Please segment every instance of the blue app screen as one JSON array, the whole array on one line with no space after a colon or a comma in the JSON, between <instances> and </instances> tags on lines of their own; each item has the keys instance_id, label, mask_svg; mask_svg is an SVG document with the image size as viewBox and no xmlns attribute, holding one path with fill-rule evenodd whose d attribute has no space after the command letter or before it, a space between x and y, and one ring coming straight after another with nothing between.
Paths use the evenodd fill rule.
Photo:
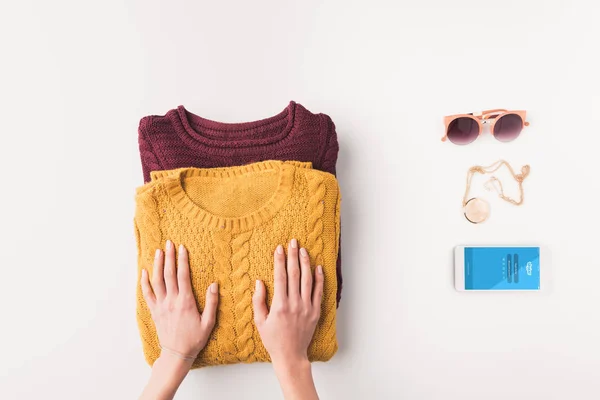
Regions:
<instances>
[{"instance_id":1,"label":"blue app screen","mask_svg":"<svg viewBox=\"0 0 600 400\"><path fill-rule=\"evenodd\" d=\"M540 290L540 252L539 247L466 247L464 250L465 290Z\"/></svg>"}]
</instances>

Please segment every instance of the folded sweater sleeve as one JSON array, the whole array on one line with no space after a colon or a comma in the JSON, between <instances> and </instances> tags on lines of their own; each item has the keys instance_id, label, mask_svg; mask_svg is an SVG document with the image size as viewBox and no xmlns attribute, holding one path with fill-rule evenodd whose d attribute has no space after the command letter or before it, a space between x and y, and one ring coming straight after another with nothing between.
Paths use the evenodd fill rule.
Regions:
<instances>
[{"instance_id":1,"label":"folded sweater sleeve","mask_svg":"<svg viewBox=\"0 0 600 400\"><path fill-rule=\"evenodd\" d=\"M150 175L151 171L159 170L163 170L162 166L157 156L151 141L150 135L152 123L152 116L147 116L140 120L138 131L138 142L144 178L144 183L150 182Z\"/></svg>"}]
</instances>

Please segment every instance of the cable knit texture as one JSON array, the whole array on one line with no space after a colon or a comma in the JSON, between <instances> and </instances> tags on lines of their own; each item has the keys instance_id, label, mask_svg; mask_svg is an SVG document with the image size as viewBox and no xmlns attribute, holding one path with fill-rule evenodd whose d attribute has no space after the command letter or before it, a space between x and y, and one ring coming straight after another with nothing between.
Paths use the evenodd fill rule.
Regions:
<instances>
[{"instance_id":1,"label":"cable knit texture","mask_svg":"<svg viewBox=\"0 0 600 400\"><path fill-rule=\"evenodd\" d=\"M282 112L275 116L254 122L234 123L223 123L209 120L191 113L181 106L168 112L163 116L148 116L141 119L139 126L139 146L145 182L150 182L152 171L159 171L190 167L205 168L238 166L270 159L288 161L312 162L313 168L335 174L337 157L339 148L335 126L330 117L324 114L313 114L301 105L292 101ZM336 297L338 304L341 298L342 282L341 257L340 253L337 263L338 290Z\"/></svg>"},{"instance_id":2,"label":"cable knit texture","mask_svg":"<svg viewBox=\"0 0 600 400\"><path fill-rule=\"evenodd\" d=\"M143 267L151 272L155 248L163 248L167 237L177 244L184 244L189 252L192 285L199 308L203 310L205 299L204 293L209 284L215 281L219 283L219 305L216 325L206 346L194 363L193 367L244 362L270 361L253 321L252 298L255 280L260 279L266 283L268 302L272 300L273 288L273 252L278 244L285 244L291 238L296 238L309 252L312 266L322 264L325 276L325 286L320 320L309 348L309 358L313 361L328 361L337 351L336 328L336 255L338 251L340 198L337 182L333 175L312 169L310 163L271 161L265 161L237 167L204 169L189 168L152 172L152 181L137 189L135 223L138 251L138 278ZM142 295L138 279L137 297L137 318L146 359L151 366L161 353L154 325Z\"/></svg>"}]
</instances>

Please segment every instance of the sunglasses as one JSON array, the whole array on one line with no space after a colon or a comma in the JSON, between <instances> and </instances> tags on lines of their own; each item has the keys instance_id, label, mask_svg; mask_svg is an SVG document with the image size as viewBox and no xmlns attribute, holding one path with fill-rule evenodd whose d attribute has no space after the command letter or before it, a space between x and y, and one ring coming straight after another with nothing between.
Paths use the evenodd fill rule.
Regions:
<instances>
[{"instance_id":1,"label":"sunglasses","mask_svg":"<svg viewBox=\"0 0 600 400\"><path fill-rule=\"evenodd\" d=\"M528 126L530 123L525 121L526 117L526 111L510 111L503 109L494 109L485 111L478 113L451 115L444 118L444 122L446 130L442 141L450 140L453 144L464 145L471 143L481 134L484 124L490 125L491 131L495 138L502 142L509 142L517 138L520 134L524 126Z\"/></svg>"}]
</instances>

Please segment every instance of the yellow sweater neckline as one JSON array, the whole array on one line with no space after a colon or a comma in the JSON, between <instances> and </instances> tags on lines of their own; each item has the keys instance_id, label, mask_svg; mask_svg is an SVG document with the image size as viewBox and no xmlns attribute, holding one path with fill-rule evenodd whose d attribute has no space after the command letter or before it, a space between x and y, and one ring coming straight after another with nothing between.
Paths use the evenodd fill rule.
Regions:
<instances>
[{"instance_id":1,"label":"yellow sweater neckline","mask_svg":"<svg viewBox=\"0 0 600 400\"><path fill-rule=\"evenodd\" d=\"M188 217L212 230L225 231L236 233L247 231L271 219L288 200L291 194L294 181L295 164L278 161L264 161L237 167L219 168L185 168L177 170L174 174L167 177L163 180L165 189L173 203L183 215ZM255 211L240 217L230 217L214 214L204 209L192 201L183 188L182 180L191 177L224 177L239 176L268 170L274 170L278 172L278 179L277 188L271 197L260 208Z\"/></svg>"}]
</instances>

